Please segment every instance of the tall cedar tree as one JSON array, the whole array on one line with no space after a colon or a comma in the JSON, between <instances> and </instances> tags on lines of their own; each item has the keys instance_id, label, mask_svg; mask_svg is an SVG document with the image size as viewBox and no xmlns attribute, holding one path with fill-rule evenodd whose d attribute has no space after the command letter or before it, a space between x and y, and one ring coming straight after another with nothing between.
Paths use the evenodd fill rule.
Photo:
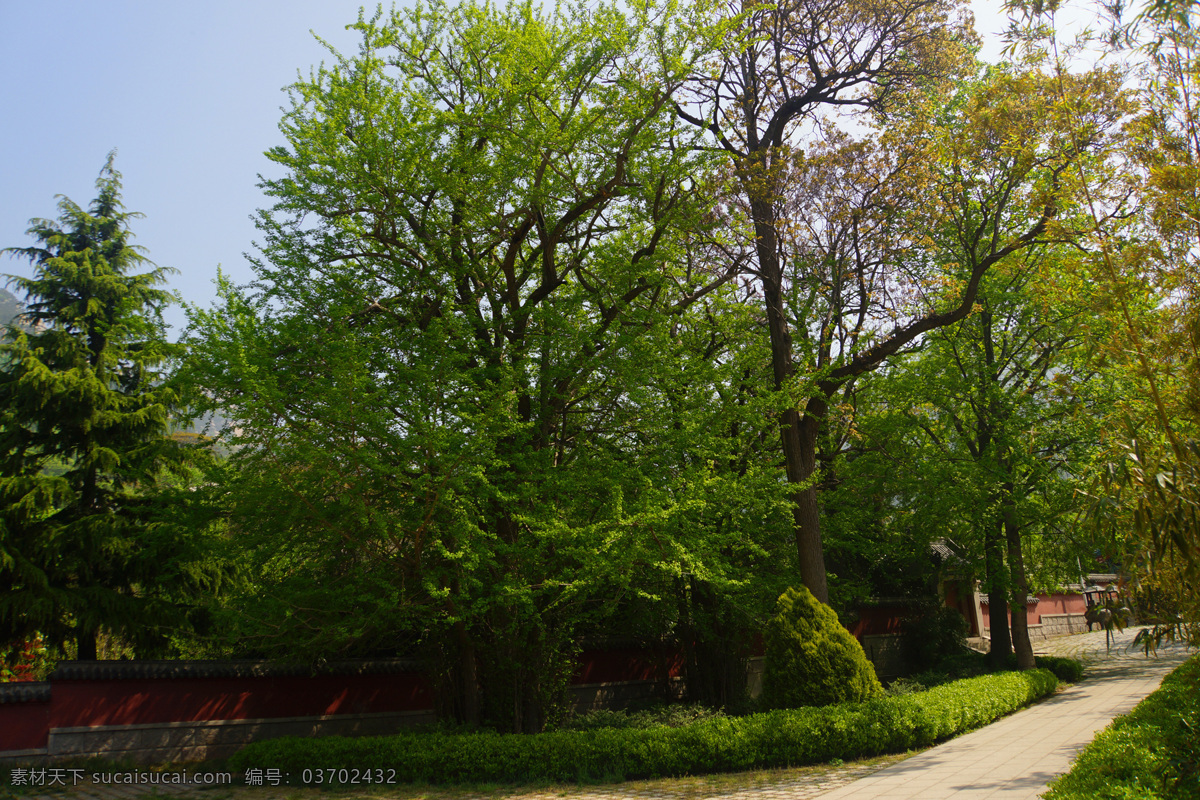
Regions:
<instances>
[{"instance_id":1,"label":"tall cedar tree","mask_svg":"<svg viewBox=\"0 0 1200 800\"><path fill-rule=\"evenodd\" d=\"M153 267L130 241L128 221L141 215L125 211L120 199L120 179L111 153L97 180L97 196L87 210L60 196L58 221L34 219L28 232L39 244L2 251L28 259L34 266L33 278L9 276L9 282L25 292L28 331L9 324L0 354L0 640L22 639L39 630L51 645L76 640L79 659L95 659L98 634L103 628L142 648L162 641L178 610L159 587L170 586L173 594L187 584L176 570L194 559L187 545L153 522L156 505L149 491L158 477L182 466L188 455L168 437L169 411L177 398L161 371L177 350L165 340L161 309L173 296L159 287L168 269ZM131 271L144 264L154 268L138 275Z\"/></svg>"}]
</instances>

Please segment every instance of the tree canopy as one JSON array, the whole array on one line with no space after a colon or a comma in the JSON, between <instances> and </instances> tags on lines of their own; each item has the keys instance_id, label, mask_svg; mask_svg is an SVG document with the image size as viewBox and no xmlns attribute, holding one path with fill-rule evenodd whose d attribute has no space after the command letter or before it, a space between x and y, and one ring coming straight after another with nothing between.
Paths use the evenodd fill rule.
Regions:
<instances>
[{"instance_id":1,"label":"tree canopy","mask_svg":"<svg viewBox=\"0 0 1200 800\"><path fill-rule=\"evenodd\" d=\"M423 647L434 651L464 719L502 718L517 729L542 726L572 638L620 600L673 607L676 584L685 575L724 586L733 580L725 564L759 557L777 490L770 470L743 457L755 438L757 400L738 387L740 373L757 367L733 337L753 321L728 299L737 264L714 261L725 236L710 213L718 187L697 131L677 120L671 101L720 29L698 28L674 6L565 8L549 13L523 3L502 9L435 4L358 20L362 49L296 85L283 129L290 144L269 154L288 174L263 186L277 204L259 217L265 239L255 292L224 286L225 308L196 314L196 379L238 417L235 498L242 530L262 535L263 594L288 609L289 631L313 647ZM742 391L742 405L708 407L714 395Z\"/></svg>"},{"instance_id":2,"label":"tree canopy","mask_svg":"<svg viewBox=\"0 0 1200 800\"><path fill-rule=\"evenodd\" d=\"M1007 444L983 458L972 484L1010 527L1004 588L1022 583L1021 537L1033 535L1034 497L1067 470L1031 451L999 474L1025 424L1054 410L1065 330L1051 309L1025 291L1032 274L1086 237L1076 177L1106 171L1133 103L1111 70L1050 77L1035 68L975 64L971 31L953 3L896 1L879 4L798 3L774 9L664 4L556 8L431 4L358 18L361 47L295 84L281 128L288 143L268 153L285 174L262 184L273 205L258 216L263 239L252 285L221 284L221 306L194 310L189 378L235 421L224 437L233 454L214 484L256 582L220 613L239 638L261 654L422 653L436 669L445 714L522 730L537 729L553 716L575 641L619 632L682 641L696 670L688 684L730 701L745 643L790 582L827 599L821 493L839 485L857 432L873 424L854 409L858 392L880 373L905 375L904 355L923 350L916 376L960 366L976 419ZM968 412L912 383L913 405L938 408L927 433ZM986 342L1012 341L1005 366L987 363ZM817 116L836 107L860 111L844 125ZM911 492L891 476L879 499ZM950 449L963 454L979 443L967 437Z\"/></svg>"},{"instance_id":3,"label":"tree canopy","mask_svg":"<svg viewBox=\"0 0 1200 800\"><path fill-rule=\"evenodd\" d=\"M1146 74L1053 62L1036 25L1021 33L1008 64L979 64L969 18L954 0L802 0L767 6L707 2L499 6L438 1L358 16L359 46L292 84L265 194L251 284L219 278L219 304L190 310L191 328L178 346L163 337L164 274L135 249L110 158L87 211L63 198L59 221L34 220L35 246L8 250L31 261L25 331L10 326L0 376L0 519L1 635L76 638L85 655L101 630L151 647L195 617L192 599L205 593L220 628L192 650L303 659L396 653L425 659L443 716L525 732L553 722L580 641L624 637L679 646L693 698L735 707L745 691L745 659L781 595L810 597L823 621L871 594L933 594L930 544L952 538L962 577L990 591L996 654L1007 654L1008 607L1022 667L1033 663L1020 615L1030 586L1074 580L1086 561L1171 564L1194 577L1196 379L1194 39L1175 16L1156 18ZM170 441L172 420L186 412L183 389L230 421L194 492L178 490L196 452ZM1106 518L1145 533L1131 540L1080 530L1080 489L1104 475ZM185 500L209 513L190 536L161 511ZM235 563L246 580L218 598L214 588Z\"/></svg>"}]
</instances>

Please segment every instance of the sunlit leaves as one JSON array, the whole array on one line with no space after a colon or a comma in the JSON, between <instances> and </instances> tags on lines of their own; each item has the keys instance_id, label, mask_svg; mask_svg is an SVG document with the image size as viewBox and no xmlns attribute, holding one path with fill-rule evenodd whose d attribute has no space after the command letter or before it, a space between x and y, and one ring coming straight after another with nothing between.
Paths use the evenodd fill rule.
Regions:
<instances>
[{"instance_id":1,"label":"sunlit leaves","mask_svg":"<svg viewBox=\"0 0 1200 800\"><path fill-rule=\"evenodd\" d=\"M236 418L226 437L237 449L227 494L250 557L263 571L261 614L244 614L240 624L257 647L305 651L396 652L423 646L448 654L479 647L494 692L535 690L537 658L557 665L571 631L631 607L677 610L670 593L684 573L734 589L747 582L738 570L763 557L763 521L777 511L777 481L753 455L763 411L746 378L761 367L761 356L742 341L754 320L728 298L738 262L714 260L729 237L710 210L717 202L712 156L696 145L703 134L676 118L671 100L714 38L704 8L643 4L542 10L531 4L491 7L435 3L358 20L363 46L297 84L281 127L289 143L269 154L287 173L263 185L274 206L259 215L263 240L254 286L222 286L222 309L194 313L197 377ZM528 681L496 689L500 671L528 669ZM722 391L740 399L728 407L716 401Z\"/></svg>"}]
</instances>

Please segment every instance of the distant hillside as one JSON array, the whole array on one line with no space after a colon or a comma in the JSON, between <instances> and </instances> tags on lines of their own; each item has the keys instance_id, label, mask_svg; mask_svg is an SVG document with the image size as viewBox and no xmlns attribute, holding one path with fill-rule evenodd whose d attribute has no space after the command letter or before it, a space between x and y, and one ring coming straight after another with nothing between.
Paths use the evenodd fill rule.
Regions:
<instances>
[{"instance_id":1,"label":"distant hillside","mask_svg":"<svg viewBox=\"0 0 1200 800\"><path fill-rule=\"evenodd\" d=\"M23 304L10 292L5 289L0 289L0 326L6 325L13 321L23 310Z\"/></svg>"}]
</instances>

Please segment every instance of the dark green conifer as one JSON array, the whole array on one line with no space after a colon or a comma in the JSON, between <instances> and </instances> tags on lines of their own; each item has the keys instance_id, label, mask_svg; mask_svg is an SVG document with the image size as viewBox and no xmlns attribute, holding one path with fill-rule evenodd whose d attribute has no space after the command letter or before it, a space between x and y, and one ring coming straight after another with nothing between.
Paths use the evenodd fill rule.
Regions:
<instances>
[{"instance_id":1,"label":"dark green conifer","mask_svg":"<svg viewBox=\"0 0 1200 800\"><path fill-rule=\"evenodd\" d=\"M120 199L120 179L111 154L97 181L98 194L87 210L60 196L58 221L34 219L28 232L38 244L4 251L28 259L34 266L33 278L11 277L9 282L26 293L24 329L9 324L0 348L0 642L21 639L39 630L51 645L77 641L79 659L95 658L97 633L104 628L135 644L160 643L180 608L171 601L189 582L183 574L196 553L153 523L157 506L151 490L163 475L181 468L188 454L169 439L169 415L178 398L163 375L177 348L166 340L161 311L173 295L160 287L168 270L153 266L130 241L129 220L141 215L125 211Z\"/></svg>"},{"instance_id":2,"label":"dark green conifer","mask_svg":"<svg viewBox=\"0 0 1200 800\"><path fill-rule=\"evenodd\" d=\"M787 589L778 601L776 614L766 631L762 702L768 708L787 708L805 706L821 706L845 702L860 702L882 692L882 688L860 644L839 622L833 609L817 600L807 588Z\"/></svg>"}]
</instances>

